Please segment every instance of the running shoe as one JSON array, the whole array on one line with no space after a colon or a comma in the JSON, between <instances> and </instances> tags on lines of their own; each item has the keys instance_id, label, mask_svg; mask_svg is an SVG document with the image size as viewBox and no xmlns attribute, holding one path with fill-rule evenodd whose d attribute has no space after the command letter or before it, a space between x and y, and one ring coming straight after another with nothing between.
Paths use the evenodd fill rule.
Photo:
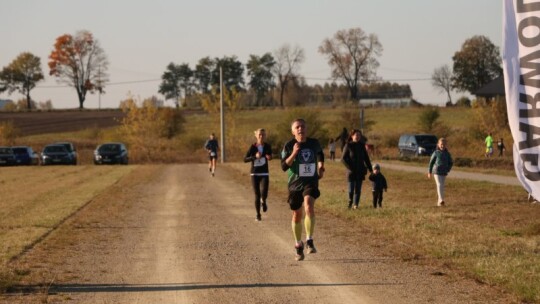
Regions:
<instances>
[{"instance_id":1,"label":"running shoe","mask_svg":"<svg viewBox=\"0 0 540 304\"><path fill-rule=\"evenodd\" d=\"M262 204L262 208L263 212L267 212L268 207L267 206L266 202L263 202Z\"/></svg>"},{"instance_id":2,"label":"running shoe","mask_svg":"<svg viewBox=\"0 0 540 304\"><path fill-rule=\"evenodd\" d=\"M307 253L309 254L316 253L317 251L314 245L313 240L314 239L310 239L306 241L307 249Z\"/></svg>"},{"instance_id":3,"label":"running shoe","mask_svg":"<svg viewBox=\"0 0 540 304\"><path fill-rule=\"evenodd\" d=\"M295 256L296 261L302 261L304 258L304 246L302 242L299 244L295 245L296 253L296 258Z\"/></svg>"},{"instance_id":4,"label":"running shoe","mask_svg":"<svg viewBox=\"0 0 540 304\"><path fill-rule=\"evenodd\" d=\"M261 221L262 219L261 215L260 214L256 216L256 221Z\"/></svg>"}]
</instances>

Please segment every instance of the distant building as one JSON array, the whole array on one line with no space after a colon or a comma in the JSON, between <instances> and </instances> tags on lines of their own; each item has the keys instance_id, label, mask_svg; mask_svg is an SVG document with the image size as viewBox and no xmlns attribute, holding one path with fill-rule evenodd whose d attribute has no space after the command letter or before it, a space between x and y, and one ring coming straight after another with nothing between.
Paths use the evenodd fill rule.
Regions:
<instances>
[{"instance_id":1,"label":"distant building","mask_svg":"<svg viewBox=\"0 0 540 304\"><path fill-rule=\"evenodd\" d=\"M405 97L403 98L386 98L384 99L380 98L364 99L360 99L358 103L362 106L383 107L405 107L410 106L412 102L412 98Z\"/></svg>"},{"instance_id":2,"label":"distant building","mask_svg":"<svg viewBox=\"0 0 540 304\"><path fill-rule=\"evenodd\" d=\"M503 76L499 76L479 89L473 94L477 96L477 97L481 97L486 98L486 100L494 99L498 97L505 97L505 91L504 78Z\"/></svg>"},{"instance_id":3,"label":"distant building","mask_svg":"<svg viewBox=\"0 0 540 304\"><path fill-rule=\"evenodd\" d=\"M0 110L4 109L4 107L8 104L13 103L13 101L8 99L0 99Z\"/></svg>"}]
</instances>

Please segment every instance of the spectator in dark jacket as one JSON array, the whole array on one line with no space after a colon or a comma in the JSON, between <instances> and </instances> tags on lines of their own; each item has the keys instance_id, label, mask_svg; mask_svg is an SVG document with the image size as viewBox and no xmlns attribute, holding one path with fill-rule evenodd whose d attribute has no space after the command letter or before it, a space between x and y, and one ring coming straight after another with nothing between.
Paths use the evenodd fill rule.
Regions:
<instances>
[{"instance_id":1,"label":"spectator in dark jacket","mask_svg":"<svg viewBox=\"0 0 540 304\"><path fill-rule=\"evenodd\" d=\"M341 141L341 151L343 155L344 147L346 144L349 137L349 132L348 134L347 128L344 127L341 133L337 136L335 140L337 141Z\"/></svg>"},{"instance_id":2,"label":"spectator in dark jacket","mask_svg":"<svg viewBox=\"0 0 540 304\"><path fill-rule=\"evenodd\" d=\"M365 148L365 143L361 141L362 135L361 131L357 129L353 129L350 134L348 141L344 149L342 158L341 160L347 169L348 190L349 198L349 203L347 207L357 209L359 206L362 184L368 171L373 172L369 156Z\"/></svg>"},{"instance_id":3,"label":"spectator in dark jacket","mask_svg":"<svg viewBox=\"0 0 540 304\"><path fill-rule=\"evenodd\" d=\"M376 163L373 167L373 173L368 177L372 182L373 205L374 208L377 208L377 204L382 209L383 191L387 192L387 182L385 177L380 171L380 165Z\"/></svg>"}]
</instances>

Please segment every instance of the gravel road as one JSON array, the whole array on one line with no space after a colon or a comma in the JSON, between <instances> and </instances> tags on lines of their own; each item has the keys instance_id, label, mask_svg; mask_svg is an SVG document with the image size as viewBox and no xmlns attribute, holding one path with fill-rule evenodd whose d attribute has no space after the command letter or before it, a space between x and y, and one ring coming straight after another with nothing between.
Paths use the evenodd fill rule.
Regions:
<instances>
[{"instance_id":1,"label":"gravel road","mask_svg":"<svg viewBox=\"0 0 540 304\"><path fill-rule=\"evenodd\" d=\"M327 214L318 214L315 237L318 253L306 256L305 261L295 262L289 210L283 198L270 195L268 212L264 214L261 222L255 222L252 194L248 179L244 185L235 182L222 167L218 167L215 178L211 177L205 164L163 165L148 183L121 186L111 198L98 198L18 260L16 265L31 271L21 287L10 294L0 297L1 303L311 303L508 303L508 299L492 288L458 276L447 273L446 269L420 265L391 258L364 244L362 240L370 236L358 234L345 222Z\"/></svg>"}]
</instances>

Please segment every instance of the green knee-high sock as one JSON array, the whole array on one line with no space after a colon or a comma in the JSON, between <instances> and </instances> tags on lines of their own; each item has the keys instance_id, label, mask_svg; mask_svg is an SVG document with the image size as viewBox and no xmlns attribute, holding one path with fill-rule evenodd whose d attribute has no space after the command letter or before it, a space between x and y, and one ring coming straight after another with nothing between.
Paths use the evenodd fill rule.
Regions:
<instances>
[{"instance_id":1,"label":"green knee-high sock","mask_svg":"<svg viewBox=\"0 0 540 304\"><path fill-rule=\"evenodd\" d=\"M312 238L315 224L315 216L309 217L311 216L306 216L304 220L304 223L307 236L307 239L311 239Z\"/></svg>"},{"instance_id":2,"label":"green knee-high sock","mask_svg":"<svg viewBox=\"0 0 540 304\"><path fill-rule=\"evenodd\" d=\"M292 224L292 228L296 243L298 243L301 241L302 227L301 222L294 222L293 220Z\"/></svg>"}]
</instances>

